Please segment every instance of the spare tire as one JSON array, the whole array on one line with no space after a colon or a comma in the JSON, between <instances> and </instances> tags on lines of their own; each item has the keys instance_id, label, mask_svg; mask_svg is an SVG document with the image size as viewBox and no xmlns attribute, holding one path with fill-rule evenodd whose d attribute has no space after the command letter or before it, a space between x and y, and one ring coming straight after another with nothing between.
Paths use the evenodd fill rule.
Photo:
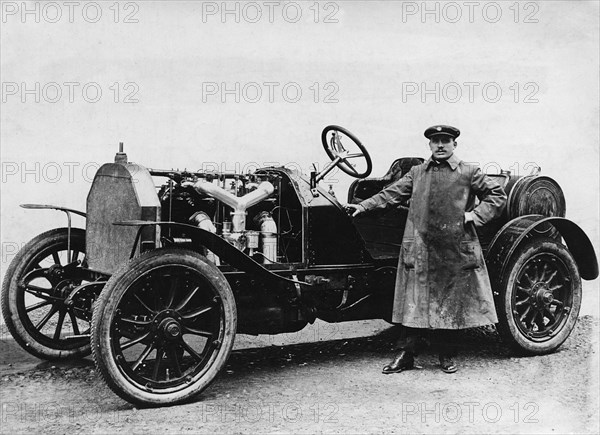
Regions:
<instances>
[{"instance_id":1,"label":"spare tire","mask_svg":"<svg viewBox=\"0 0 600 435\"><path fill-rule=\"evenodd\" d=\"M548 217L564 217L566 212L566 207L565 198L562 190L556 181L549 177L545 176L530 175L516 179L509 192L507 208L508 218L510 220L523 215L538 214Z\"/></svg>"},{"instance_id":2,"label":"spare tire","mask_svg":"<svg viewBox=\"0 0 600 435\"><path fill-rule=\"evenodd\" d=\"M566 204L564 195L562 190L556 181L547 176L529 175L522 177L516 177L510 180L506 189L508 196L508 200L505 213L508 221L521 216L535 214L547 217L565 217L566 211ZM538 235L555 239L559 239L560 235L553 225L547 224L542 224L533 231Z\"/></svg>"}]
</instances>

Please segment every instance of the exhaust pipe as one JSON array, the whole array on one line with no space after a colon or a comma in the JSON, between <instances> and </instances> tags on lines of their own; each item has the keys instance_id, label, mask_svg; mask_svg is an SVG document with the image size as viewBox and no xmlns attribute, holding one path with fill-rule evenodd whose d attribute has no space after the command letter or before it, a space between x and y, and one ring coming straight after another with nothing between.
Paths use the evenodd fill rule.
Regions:
<instances>
[{"instance_id":1,"label":"exhaust pipe","mask_svg":"<svg viewBox=\"0 0 600 435\"><path fill-rule=\"evenodd\" d=\"M255 190L241 197L237 197L228 191L210 182L204 180L200 180L195 183L185 183L182 185L191 185L199 192L213 197L227 205L233 209L232 216L232 227L233 232L241 232L246 230L246 211L247 209L265 199L273 193L275 189L273 185L267 181L261 182Z\"/></svg>"},{"instance_id":2,"label":"exhaust pipe","mask_svg":"<svg viewBox=\"0 0 600 435\"><path fill-rule=\"evenodd\" d=\"M205 212L200 211L193 214L189 219L189 221L195 224L200 228L207 231L212 233L216 233L216 228L213 223L211 219ZM220 258L210 250L206 249L206 256L208 260L213 262L215 265L220 266Z\"/></svg>"}]
</instances>

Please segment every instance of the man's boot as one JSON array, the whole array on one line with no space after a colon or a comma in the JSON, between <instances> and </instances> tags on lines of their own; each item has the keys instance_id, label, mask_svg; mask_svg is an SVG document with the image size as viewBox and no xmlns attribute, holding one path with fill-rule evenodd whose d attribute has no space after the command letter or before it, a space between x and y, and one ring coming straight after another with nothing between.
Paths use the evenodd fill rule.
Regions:
<instances>
[{"instance_id":1,"label":"man's boot","mask_svg":"<svg viewBox=\"0 0 600 435\"><path fill-rule=\"evenodd\" d=\"M440 354L439 356L440 366L441 370L445 372L446 373L455 373L458 369L455 363L454 362L452 357L447 354Z\"/></svg>"},{"instance_id":2,"label":"man's boot","mask_svg":"<svg viewBox=\"0 0 600 435\"><path fill-rule=\"evenodd\" d=\"M387 365L383 367L382 373L387 374L397 373L401 372L405 370L409 370L414 368L414 357L412 353L406 350L401 350L395 358Z\"/></svg>"}]
</instances>

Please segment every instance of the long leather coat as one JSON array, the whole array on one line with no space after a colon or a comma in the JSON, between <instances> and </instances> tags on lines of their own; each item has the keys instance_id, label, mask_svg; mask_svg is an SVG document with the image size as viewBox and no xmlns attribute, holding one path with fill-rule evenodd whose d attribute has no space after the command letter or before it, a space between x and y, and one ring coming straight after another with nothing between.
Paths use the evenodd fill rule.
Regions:
<instances>
[{"instance_id":1,"label":"long leather coat","mask_svg":"<svg viewBox=\"0 0 600 435\"><path fill-rule=\"evenodd\" d=\"M413 167L403 178L389 186L376 195L360 203L366 210L394 206L411 196L411 201L400 254L396 282L392 321L409 327L443 329L460 329L485 325L497 322L491 287L481 248L474 227L480 226L501 215L506 203L506 195L501 186L481 172L479 167L463 162L454 153L448 160L439 163L431 159L420 165ZM474 222L465 225L464 212L471 212ZM480 201L476 206L476 196Z\"/></svg>"}]
</instances>

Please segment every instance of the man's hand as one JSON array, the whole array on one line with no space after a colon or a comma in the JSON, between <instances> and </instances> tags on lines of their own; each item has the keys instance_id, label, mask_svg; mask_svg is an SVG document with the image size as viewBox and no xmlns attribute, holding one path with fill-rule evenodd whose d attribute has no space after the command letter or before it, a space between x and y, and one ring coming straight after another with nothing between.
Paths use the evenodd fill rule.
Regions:
<instances>
[{"instance_id":1,"label":"man's hand","mask_svg":"<svg viewBox=\"0 0 600 435\"><path fill-rule=\"evenodd\" d=\"M464 215L464 225L466 225L470 222L474 222L473 213L471 212L465 212Z\"/></svg>"},{"instance_id":2,"label":"man's hand","mask_svg":"<svg viewBox=\"0 0 600 435\"><path fill-rule=\"evenodd\" d=\"M346 204L344 208L347 214L353 216L351 217L355 217L361 213L365 211L363 206L356 204Z\"/></svg>"}]
</instances>

